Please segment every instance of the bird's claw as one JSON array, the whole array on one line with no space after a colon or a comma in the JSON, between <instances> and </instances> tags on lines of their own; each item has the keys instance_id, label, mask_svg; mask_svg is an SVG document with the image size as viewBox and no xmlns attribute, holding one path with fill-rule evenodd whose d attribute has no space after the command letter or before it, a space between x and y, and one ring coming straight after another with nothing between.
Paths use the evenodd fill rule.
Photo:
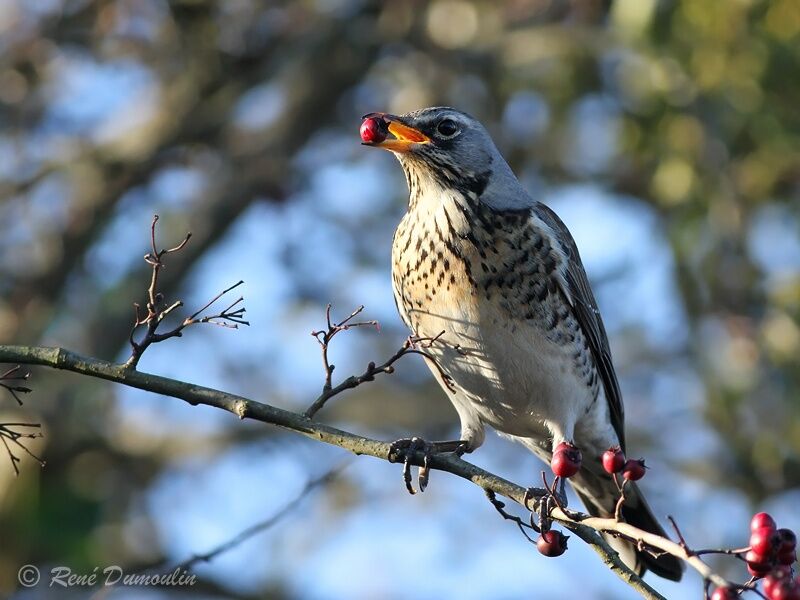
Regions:
<instances>
[{"instance_id":1,"label":"bird's claw","mask_svg":"<svg viewBox=\"0 0 800 600\"><path fill-rule=\"evenodd\" d=\"M392 443L389 451L388 460L394 463L403 462L403 478L407 491L414 496L417 492L413 484L411 469L415 456L419 453L423 454L418 476L419 491L423 492L428 485L430 474L430 460L436 454L444 452L452 452L460 456L467 450L467 443L462 441L446 442L428 442L418 437L399 439Z\"/></svg>"},{"instance_id":2,"label":"bird's claw","mask_svg":"<svg viewBox=\"0 0 800 600\"><path fill-rule=\"evenodd\" d=\"M423 452L423 463L420 469L418 478L420 491L424 491L429 479L429 465L430 451L429 444L422 439L417 437L399 439L391 444L388 458L391 463L403 462L403 478L407 491L412 495L416 494L416 489L414 488L411 470L412 460L417 452Z\"/></svg>"},{"instance_id":3,"label":"bird's claw","mask_svg":"<svg viewBox=\"0 0 800 600\"><path fill-rule=\"evenodd\" d=\"M567 498L564 478L556 477L552 486L548 484L543 472L544 489L540 488L531 487L527 489L523 499L523 504L531 513L531 520L533 520L535 512L538 522L538 529L544 532L548 531L552 520L550 516L553 509L558 508L566 512L567 503Z\"/></svg>"}]
</instances>

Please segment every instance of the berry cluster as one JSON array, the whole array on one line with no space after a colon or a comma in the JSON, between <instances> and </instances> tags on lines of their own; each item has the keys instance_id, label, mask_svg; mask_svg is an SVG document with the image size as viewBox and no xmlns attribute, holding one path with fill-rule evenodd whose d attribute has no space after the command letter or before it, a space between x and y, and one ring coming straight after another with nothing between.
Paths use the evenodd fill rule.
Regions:
<instances>
[{"instance_id":1,"label":"berry cluster","mask_svg":"<svg viewBox=\"0 0 800 600\"><path fill-rule=\"evenodd\" d=\"M644 477L646 470L644 459L627 459L619 446L607 449L602 456L602 462L604 470L611 475L621 473L625 480L636 481Z\"/></svg>"},{"instance_id":2,"label":"berry cluster","mask_svg":"<svg viewBox=\"0 0 800 600\"><path fill-rule=\"evenodd\" d=\"M754 579L763 579L763 595L769 600L800 600L800 578L793 579L792 565L796 562L796 537L793 531L785 528L778 529L773 518L764 511L753 516L750 525L750 535L749 546L744 557L748 571ZM737 600L740 596L736 588L728 587L716 588L710 600Z\"/></svg>"},{"instance_id":3,"label":"berry cluster","mask_svg":"<svg viewBox=\"0 0 800 600\"><path fill-rule=\"evenodd\" d=\"M601 460L604 470L612 475L621 474L624 480L636 481L644 477L646 470L645 462L641 459L633 459L627 460L620 447L612 447L602 455ZM572 477L580 470L582 462L582 453L578 448L567 442L561 442L555 447L551 461L551 469L555 476L564 479ZM552 557L561 555L567 550L567 537L555 530L548 530L540 535L537 541L537 547L543 555Z\"/></svg>"},{"instance_id":4,"label":"berry cluster","mask_svg":"<svg viewBox=\"0 0 800 600\"><path fill-rule=\"evenodd\" d=\"M791 529L778 528L773 518L764 511L753 516L750 525L749 547L740 551L720 550L707 550L702 553L734 553L746 562L748 571L753 579L746 586L718 587L711 596L711 600L738 600L743 590L750 589L756 579L763 579L763 596L770 600L800 600L800 577L794 578L792 567L797 560L797 537ZM617 481L621 496L620 503L624 501L625 481L638 481L646 474L645 460L627 459L621 447L612 447L603 453L601 460L603 469ZM561 442L554 450L551 462L552 472L559 478L570 478L580 471L582 458L581 450L566 442ZM542 555L553 557L562 555L567 549L567 537L555 530L545 530L539 538L536 545ZM621 475L624 481L620 483L616 475Z\"/></svg>"},{"instance_id":5,"label":"berry cluster","mask_svg":"<svg viewBox=\"0 0 800 600\"><path fill-rule=\"evenodd\" d=\"M745 556L748 572L755 578L764 578L764 593L771 600L800 600L800 581L792 578L791 566L797 561L796 549L797 543L796 535L792 530L784 528L779 529L771 516L763 511L753 516L750 525L749 549Z\"/></svg>"}]
</instances>

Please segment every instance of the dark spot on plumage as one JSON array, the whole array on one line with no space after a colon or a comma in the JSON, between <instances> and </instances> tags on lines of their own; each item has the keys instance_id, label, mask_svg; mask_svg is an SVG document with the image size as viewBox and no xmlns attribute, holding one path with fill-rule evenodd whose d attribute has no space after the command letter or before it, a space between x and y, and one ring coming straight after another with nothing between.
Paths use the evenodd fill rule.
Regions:
<instances>
[{"instance_id":1,"label":"dark spot on plumage","mask_svg":"<svg viewBox=\"0 0 800 600\"><path fill-rule=\"evenodd\" d=\"M555 270L556 264L556 260L553 254L548 254L543 261L543 265L545 274L549 275Z\"/></svg>"},{"instance_id":2,"label":"dark spot on plumage","mask_svg":"<svg viewBox=\"0 0 800 600\"><path fill-rule=\"evenodd\" d=\"M536 298L539 302L544 302L546 299L549 293L548 287L539 279L534 285L534 291Z\"/></svg>"},{"instance_id":3,"label":"dark spot on plumage","mask_svg":"<svg viewBox=\"0 0 800 600\"><path fill-rule=\"evenodd\" d=\"M470 224L473 220L473 212L469 208L464 206L461 202L456 201L454 204L456 208L461 214L466 223Z\"/></svg>"},{"instance_id":4,"label":"dark spot on plumage","mask_svg":"<svg viewBox=\"0 0 800 600\"><path fill-rule=\"evenodd\" d=\"M466 186L469 192L474 193L477 198L481 197L487 186L492 175L492 170L487 170L466 179Z\"/></svg>"}]
</instances>

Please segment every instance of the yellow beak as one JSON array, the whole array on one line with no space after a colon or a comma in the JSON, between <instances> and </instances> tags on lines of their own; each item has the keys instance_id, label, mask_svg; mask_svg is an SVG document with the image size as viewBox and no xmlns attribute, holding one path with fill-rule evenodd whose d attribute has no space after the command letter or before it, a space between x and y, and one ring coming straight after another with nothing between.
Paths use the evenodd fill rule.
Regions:
<instances>
[{"instance_id":1,"label":"yellow beak","mask_svg":"<svg viewBox=\"0 0 800 600\"><path fill-rule=\"evenodd\" d=\"M432 142L430 138L420 131L406 125L399 121L399 117L391 114L383 113L370 113L363 118L382 118L387 124L389 132L393 135L395 139L388 138L382 142L378 143L365 144L388 150L403 153L411 151L415 144L423 144Z\"/></svg>"}]
</instances>

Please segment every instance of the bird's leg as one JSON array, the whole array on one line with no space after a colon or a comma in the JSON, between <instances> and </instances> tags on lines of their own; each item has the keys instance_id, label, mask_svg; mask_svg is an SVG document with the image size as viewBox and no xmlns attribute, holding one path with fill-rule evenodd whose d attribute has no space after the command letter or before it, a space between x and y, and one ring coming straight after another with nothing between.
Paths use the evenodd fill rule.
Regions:
<instances>
[{"instance_id":1,"label":"bird's leg","mask_svg":"<svg viewBox=\"0 0 800 600\"><path fill-rule=\"evenodd\" d=\"M419 491L424 491L428 484L430 472L430 460L435 455L443 453L455 453L458 457L468 451L469 443L464 440L459 440L428 442L418 437L399 439L391 444L388 458L390 462L404 462L403 476L407 491L413 495L416 491L412 483L411 466L417 453L422 453L422 458L418 478Z\"/></svg>"},{"instance_id":2,"label":"bird's leg","mask_svg":"<svg viewBox=\"0 0 800 600\"><path fill-rule=\"evenodd\" d=\"M564 477L556 477L554 482L552 491L553 493L553 497L559 507L563 509L567 507L568 503L565 486L566 480ZM556 487L558 488L556 491Z\"/></svg>"},{"instance_id":3,"label":"bird's leg","mask_svg":"<svg viewBox=\"0 0 800 600\"><path fill-rule=\"evenodd\" d=\"M547 481L546 473L542 470L542 478L544 486L544 494L538 498L538 515L539 527L543 533L549 529L551 521L550 515L552 510L557 507L563 511L568 512L566 509L568 503L565 486L565 478L556 476L551 487ZM528 502L530 499L536 497L537 488L527 488L523 502L526 508L530 509Z\"/></svg>"}]
</instances>

